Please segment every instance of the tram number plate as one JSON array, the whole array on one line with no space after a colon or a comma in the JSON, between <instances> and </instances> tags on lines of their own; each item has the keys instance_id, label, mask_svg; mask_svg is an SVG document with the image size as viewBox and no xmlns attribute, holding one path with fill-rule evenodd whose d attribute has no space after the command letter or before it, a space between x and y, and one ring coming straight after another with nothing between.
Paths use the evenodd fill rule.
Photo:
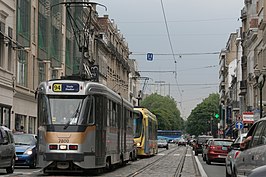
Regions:
<instances>
[{"instance_id":1,"label":"tram number plate","mask_svg":"<svg viewBox=\"0 0 266 177\"><path fill-rule=\"evenodd\" d=\"M59 139L59 143L69 143L69 139Z\"/></svg>"}]
</instances>

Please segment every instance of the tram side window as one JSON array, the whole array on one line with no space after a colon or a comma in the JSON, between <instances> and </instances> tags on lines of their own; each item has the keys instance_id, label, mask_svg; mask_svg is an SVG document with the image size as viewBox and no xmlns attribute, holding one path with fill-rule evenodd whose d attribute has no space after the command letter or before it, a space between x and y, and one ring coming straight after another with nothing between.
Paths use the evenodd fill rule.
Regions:
<instances>
[{"instance_id":1,"label":"tram side window","mask_svg":"<svg viewBox=\"0 0 266 177\"><path fill-rule=\"evenodd\" d=\"M142 125L143 127L142 120L142 114L135 112L134 113L134 137L136 138L141 136L143 128Z\"/></svg>"},{"instance_id":2,"label":"tram side window","mask_svg":"<svg viewBox=\"0 0 266 177\"><path fill-rule=\"evenodd\" d=\"M112 126L115 127L116 127L116 122L117 122L116 118L117 114L117 106L115 102L113 102L112 107Z\"/></svg>"},{"instance_id":3,"label":"tram side window","mask_svg":"<svg viewBox=\"0 0 266 177\"><path fill-rule=\"evenodd\" d=\"M128 131L132 132L133 130L133 126L132 128L133 124L133 120L132 111L128 110L127 111L127 124L126 128L127 126L127 131Z\"/></svg>"},{"instance_id":4,"label":"tram side window","mask_svg":"<svg viewBox=\"0 0 266 177\"><path fill-rule=\"evenodd\" d=\"M44 95L40 94L38 96L38 116L39 120L38 122L42 125L46 124L47 120L47 108Z\"/></svg>"},{"instance_id":5,"label":"tram side window","mask_svg":"<svg viewBox=\"0 0 266 177\"><path fill-rule=\"evenodd\" d=\"M150 119L148 121L148 128L149 136L148 137L150 141L152 138L152 123Z\"/></svg>"},{"instance_id":6,"label":"tram side window","mask_svg":"<svg viewBox=\"0 0 266 177\"><path fill-rule=\"evenodd\" d=\"M95 122L95 101L94 97L90 96L92 97L89 97L88 101L88 105L86 109L88 109L87 114L88 112L88 116L87 123L90 124L94 124Z\"/></svg>"},{"instance_id":7,"label":"tram side window","mask_svg":"<svg viewBox=\"0 0 266 177\"><path fill-rule=\"evenodd\" d=\"M110 111L109 100L107 100L107 126L110 126Z\"/></svg>"}]
</instances>

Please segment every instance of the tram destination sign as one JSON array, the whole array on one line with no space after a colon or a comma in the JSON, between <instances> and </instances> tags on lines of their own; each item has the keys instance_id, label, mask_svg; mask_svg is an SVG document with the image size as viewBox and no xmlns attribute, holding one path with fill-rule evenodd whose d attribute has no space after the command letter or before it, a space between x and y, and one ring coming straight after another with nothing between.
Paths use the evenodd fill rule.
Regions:
<instances>
[{"instance_id":1,"label":"tram destination sign","mask_svg":"<svg viewBox=\"0 0 266 177\"><path fill-rule=\"evenodd\" d=\"M54 92L79 92L79 84L77 83L54 83L52 88Z\"/></svg>"}]
</instances>

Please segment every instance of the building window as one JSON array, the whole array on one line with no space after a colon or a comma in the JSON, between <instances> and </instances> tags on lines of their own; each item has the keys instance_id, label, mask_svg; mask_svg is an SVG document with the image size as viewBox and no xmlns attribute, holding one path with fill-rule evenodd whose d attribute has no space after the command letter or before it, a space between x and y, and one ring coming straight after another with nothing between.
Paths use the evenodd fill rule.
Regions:
<instances>
[{"instance_id":1,"label":"building window","mask_svg":"<svg viewBox=\"0 0 266 177\"><path fill-rule=\"evenodd\" d=\"M22 128L26 127L26 115L24 115L16 114L15 117L15 131L21 131Z\"/></svg>"},{"instance_id":2,"label":"building window","mask_svg":"<svg viewBox=\"0 0 266 177\"><path fill-rule=\"evenodd\" d=\"M37 36L36 31L36 9L34 6L33 11L33 34L32 38L34 43L36 43L36 34Z\"/></svg>"},{"instance_id":3,"label":"building window","mask_svg":"<svg viewBox=\"0 0 266 177\"><path fill-rule=\"evenodd\" d=\"M0 125L3 125L9 128L10 128L10 124L11 112L11 108L10 106L0 105Z\"/></svg>"},{"instance_id":4,"label":"building window","mask_svg":"<svg viewBox=\"0 0 266 177\"><path fill-rule=\"evenodd\" d=\"M38 69L39 67L39 83L46 80L45 77L45 63L41 62L37 62L39 63Z\"/></svg>"},{"instance_id":5,"label":"building window","mask_svg":"<svg viewBox=\"0 0 266 177\"><path fill-rule=\"evenodd\" d=\"M18 84L26 87L27 85L27 52L22 50L20 52L19 50L18 56L17 73L17 80Z\"/></svg>"},{"instance_id":6,"label":"building window","mask_svg":"<svg viewBox=\"0 0 266 177\"><path fill-rule=\"evenodd\" d=\"M5 29L5 25L4 23L0 21L0 67L3 67L4 61L4 46L5 48L4 40L5 36L4 38Z\"/></svg>"},{"instance_id":7,"label":"building window","mask_svg":"<svg viewBox=\"0 0 266 177\"><path fill-rule=\"evenodd\" d=\"M28 133L35 134L36 134L36 117L31 117L30 115L29 120L29 122Z\"/></svg>"},{"instance_id":8,"label":"building window","mask_svg":"<svg viewBox=\"0 0 266 177\"><path fill-rule=\"evenodd\" d=\"M29 40L30 38L30 22L31 18L30 13L30 0L18 0L17 8L18 12L17 15L18 23L18 29L17 27L18 33L19 35L24 36L22 37Z\"/></svg>"}]
</instances>

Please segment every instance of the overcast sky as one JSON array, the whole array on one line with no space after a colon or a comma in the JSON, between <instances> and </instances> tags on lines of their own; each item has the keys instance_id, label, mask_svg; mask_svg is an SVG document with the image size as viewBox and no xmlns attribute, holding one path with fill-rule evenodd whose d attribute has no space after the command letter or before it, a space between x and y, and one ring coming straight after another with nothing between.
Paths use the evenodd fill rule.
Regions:
<instances>
[{"instance_id":1,"label":"overcast sky","mask_svg":"<svg viewBox=\"0 0 266 177\"><path fill-rule=\"evenodd\" d=\"M201 103L203 99L208 97L210 93L215 93L219 92L219 56L218 52L225 47L230 34L237 31L241 25L241 10L244 6L244 0L132 0L100 0L93 1L107 6L107 11L98 5L97 9L100 16L107 15L115 22L128 43L131 52L130 59L136 59L141 76L150 78L145 88L145 93L152 93L156 92L163 95L169 95L176 100L182 117L186 119L197 104ZM146 53L153 53L153 61L147 61ZM170 71L176 71L177 75ZM165 84L159 84L160 82Z\"/></svg>"}]
</instances>

